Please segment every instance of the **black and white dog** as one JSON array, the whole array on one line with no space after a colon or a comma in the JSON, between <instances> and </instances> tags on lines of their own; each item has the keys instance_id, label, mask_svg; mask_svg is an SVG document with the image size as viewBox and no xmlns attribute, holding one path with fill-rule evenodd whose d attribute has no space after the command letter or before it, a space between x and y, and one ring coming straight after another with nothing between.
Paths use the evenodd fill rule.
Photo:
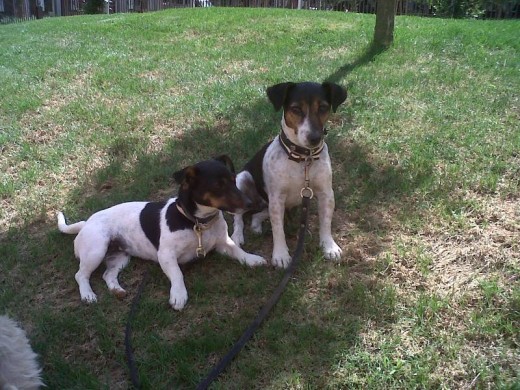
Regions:
<instances>
[{"instance_id":1,"label":"black and white dog","mask_svg":"<svg viewBox=\"0 0 520 390\"><path fill-rule=\"evenodd\" d=\"M61 232L69 234L78 234L74 243L75 254L80 262L79 270L75 275L82 301L95 302L97 298L90 285L89 279L93 271L105 260L106 270L103 276L109 289L119 296L124 296L126 292L118 283L118 274L128 263L131 256L158 262L171 283L169 304L176 310L182 310L186 303L188 296L179 264L183 264L197 257L204 257L211 249L239 260L243 264L254 266L267 264L262 257L245 252L231 240L222 211L239 212L249 206L249 201L236 186L233 163L226 155L214 159L200 162L175 173L174 178L180 185L178 197L162 202L132 202L120 204L93 214L88 220L68 225L62 213L58 213L58 227Z\"/></svg>"},{"instance_id":2,"label":"black and white dog","mask_svg":"<svg viewBox=\"0 0 520 390\"><path fill-rule=\"evenodd\" d=\"M262 221L269 217L272 225L273 241L272 263L279 267L287 267L291 260L285 238L283 222L284 218L284 210L302 204L301 190L306 186L306 175L310 187L318 200L318 205L320 225L319 236L325 259L340 260L342 251L331 236L331 221L335 205L332 183L332 169L327 146L324 141L325 125L331 111L335 112L338 106L346 100L347 92L342 86L326 82L322 84L309 82L299 83L286 82L267 88L267 94L276 111L283 109L280 134L272 141L268 143L245 165L244 170L237 175L237 186L243 193L250 194L255 191L264 200L266 209L252 215L251 229L260 234L262 230ZM242 213L235 213L232 240L239 246L244 242Z\"/></svg>"}]
</instances>

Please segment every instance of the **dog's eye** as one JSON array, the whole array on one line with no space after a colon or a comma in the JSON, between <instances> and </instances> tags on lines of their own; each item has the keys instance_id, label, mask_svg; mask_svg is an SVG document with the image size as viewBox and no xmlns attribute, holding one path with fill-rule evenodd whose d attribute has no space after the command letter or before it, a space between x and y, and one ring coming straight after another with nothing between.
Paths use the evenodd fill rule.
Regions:
<instances>
[{"instance_id":1,"label":"dog's eye","mask_svg":"<svg viewBox=\"0 0 520 390\"><path fill-rule=\"evenodd\" d=\"M327 105L321 104L323 105L320 105L318 109L320 114L324 114L328 112L329 110L329 106Z\"/></svg>"},{"instance_id":2,"label":"dog's eye","mask_svg":"<svg viewBox=\"0 0 520 390\"><path fill-rule=\"evenodd\" d=\"M303 110L300 107L296 106L292 106L290 109L293 114L300 116L304 116Z\"/></svg>"}]
</instances>

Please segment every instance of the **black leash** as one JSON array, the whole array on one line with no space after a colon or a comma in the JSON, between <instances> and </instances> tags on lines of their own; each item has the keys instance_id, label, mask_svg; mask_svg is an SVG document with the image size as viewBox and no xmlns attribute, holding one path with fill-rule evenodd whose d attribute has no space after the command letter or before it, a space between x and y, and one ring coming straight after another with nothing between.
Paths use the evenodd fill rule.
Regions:
<instances>
[{"instance_id":1,"label":"black leash","mask_svg":"<svg viewBox=\"0 0 520 390\"><path fill-rule=\"evenodd\" d=\"M211 371L203 381L197 386L197 390L205 390L219 376L240 351L249 340L279 300L282 294L295 270L298 263L302 256L303 252L304 242L308 224L308 212L309 202L312 197L312 192L309 194L302 189L302 203L298 236L297 246L288 268L287 268L281 281L267 302L261 309L255 318L239 339L228 352ZM148 270L144 275L136 295L133 300L126 326L125 337L125 346L127 361L130 372L131 381L135 389L141 389L137 370L131 344L131 323L133 319L148 276ZM305 189L311 190L307 186Z\"/></svg>"},{"instance_id":2,"label":"black leash","mask_svg":"<svg viewBox=\"0 0 520 390\"><path fill-rule=\"evenodd\" d=\"M125 330L125 350L127 362L129 368L131 381L135 389L141 389L139 378L131 343L131 334L132 330L131 325L137 309L137 307L145 285L149 275L149 271L147 269L144 274L141 282L138 289L137 293L132 302L130 311Z\"/></svg>"},{"instance_id":3,"label":"black leash","mask_svg":"<svg viewBox=\"0 0 520 390\"><path fill-rule=\"evenodd\" d=\"M202 382L197 386L197 390L202 390L207 389L210 384L217 378L240 351L264 320L279 300L284 290L295 270L297 265L303 254L304 241L308 223L308 208L311 197L303 196L297 245L291 262L278 286L269 299L259 312L256 317L238 340L229 351L212 370Z\"/></svg>"}]
</instances>

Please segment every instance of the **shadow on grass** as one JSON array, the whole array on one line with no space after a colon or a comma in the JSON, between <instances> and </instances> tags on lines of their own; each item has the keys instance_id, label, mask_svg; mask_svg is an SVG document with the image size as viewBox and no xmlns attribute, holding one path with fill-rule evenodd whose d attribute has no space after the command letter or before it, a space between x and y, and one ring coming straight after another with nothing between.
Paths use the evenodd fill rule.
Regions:
<instances>
[{"instance_id":1,"label":"shadow on grass","mask_svg":"<svg viewBox=\"0 0 520 390\"><path fill-rule=\"evenodd\" d=\"M350 73L356 68L367 64L373 61L379 54L383 53L386 49L382 46L371 43L365 50L363 54L353 62L344 65L338 69L333 73L323 80L329 82L338 83L346 77Z\"/></svg>"},{"instance_id":2,"label":"shadow on grass","mask_svg":"<svg viewBox=\"0 0 520 390\"><path fill-rule=\"evenodd\" d=\"M343 156L343 158L333 160L333 166L341 175L344 184L336 194L350 200L342 205L348 208L352 207L366 209L377 203L387 204L399 202L401 198L405 197L417 189L423 187L433 179L433 165L425 163L412 168L401 166L398 161L381 159L369 145L359 143L350 138L341 138L330 143L330 154Z\"/></svg>"},{"instance_id":3,"label":"shadow on grass","mask_svg":"<svg viewBox=\"0 0 520 390\"><path fill-rule=\"evenodd\" d=\"M33 279L17 296L19 280L2 280L8 292L0 301L13 312L19 312L28 299L36 305L32 309L36 350L41 353L45 378L50 388L68 388L72 382L78 388L125 388L127 379L123 344L123 325L142 273L147 268L152 269L152 276L145 290L134 327L134 345L138 369L145 388L192 388L226 352L252 319L280 280L282 272L271 268L249 269L216 255L183 268L190 301L186 309L179 314L168 307L169 282L158 267L145 262L133 262L122 274L120 280L130 294L121 302L116 301L106 289L99 269L92 277L93 289L99 294L100 302L93 306L80 305L74 278L77 264L72 261L72 240L57 233L54 224L45 228L49 233L36 237L29 243L18 243L13 237L5 254L13 266L28 270ZM360 232L368 232L367 240L359 240L348 233L343 221L335 220L337 235L343 235L348 263L337 265L321 261L317 237L317 218L313 216L311 222L313 235L306 244L306 254L294 282L288 288L279 304L253 339L220 379L223 387L245 388L252 383L257 387L283 387L290 383L303 383L316 388L328 386L337 362L359 342L359 333L369 320L375 328L392 322L395 304L394 291L378 275L387 265L375 260L384 247L377 239L368 253L362 251L370 237L384 235L385 231L359 220L354 223ZM278 132L279 114L273 112L266 99L260 99L207 122L200 122L178 137L166 141L161 149L150 151L150 146L134 136L116 138L107 152L111 157L110 164L96 172L70 194L67 205L83 218L98 210L124 201L163 198L176 193L170 174L186 165L223 153L230 154L238 168L268 139ZM353 140L329 140L335 170L336 196L342 198L337 215L349 219L349 212L361 205L365 210L375 205L389 207L411 191L420 181L420 177L393 166ZM246 232L249 242L245 249L270 257L272 241L269 231L257 238ZM327 79L338 82L354 68L370 61L377 53L369 51L358 60L339 69ZM23 229L10 237L27 235ZM295 238L293 234L288 243L294 249ZM80 366L92 369L78 371Z\"/></svg>"}]
</instances>

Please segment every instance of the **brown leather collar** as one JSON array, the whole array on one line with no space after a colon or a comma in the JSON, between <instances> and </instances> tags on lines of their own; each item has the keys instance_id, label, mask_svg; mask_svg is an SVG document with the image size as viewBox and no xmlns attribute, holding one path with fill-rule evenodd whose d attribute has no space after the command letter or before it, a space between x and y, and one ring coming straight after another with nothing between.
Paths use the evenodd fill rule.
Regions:
<instances>
[{"instance_id":1,"label":"brown leather collar","mask_svg":"<svg viewBox=\"0 0 520 390\"><path fill-rule=\"evenodd\" d=\"M176 205L178 209L185 217L196 225L203 229L209 228L209 227L219 214L219 210L216 213L204 218L198 218L188 212L184 206L177 201L176 200Z\"/></svg>"},{"instance_id":2,"label":"brown leather collar","mask_svg":"<svg viewBox=\"0 0 520 390\"><path fill-rule=\"evenodd\" d=\"M301 162L305 161L309 158L312 158L314 160L318 160L320 154L324 147L324 140L317 147L313 148L308 148L297 145L288 139L288 138L283 129L280 134L279 139L280 144L290 160L297 162Z\"/></svg>"}]
</instances>

